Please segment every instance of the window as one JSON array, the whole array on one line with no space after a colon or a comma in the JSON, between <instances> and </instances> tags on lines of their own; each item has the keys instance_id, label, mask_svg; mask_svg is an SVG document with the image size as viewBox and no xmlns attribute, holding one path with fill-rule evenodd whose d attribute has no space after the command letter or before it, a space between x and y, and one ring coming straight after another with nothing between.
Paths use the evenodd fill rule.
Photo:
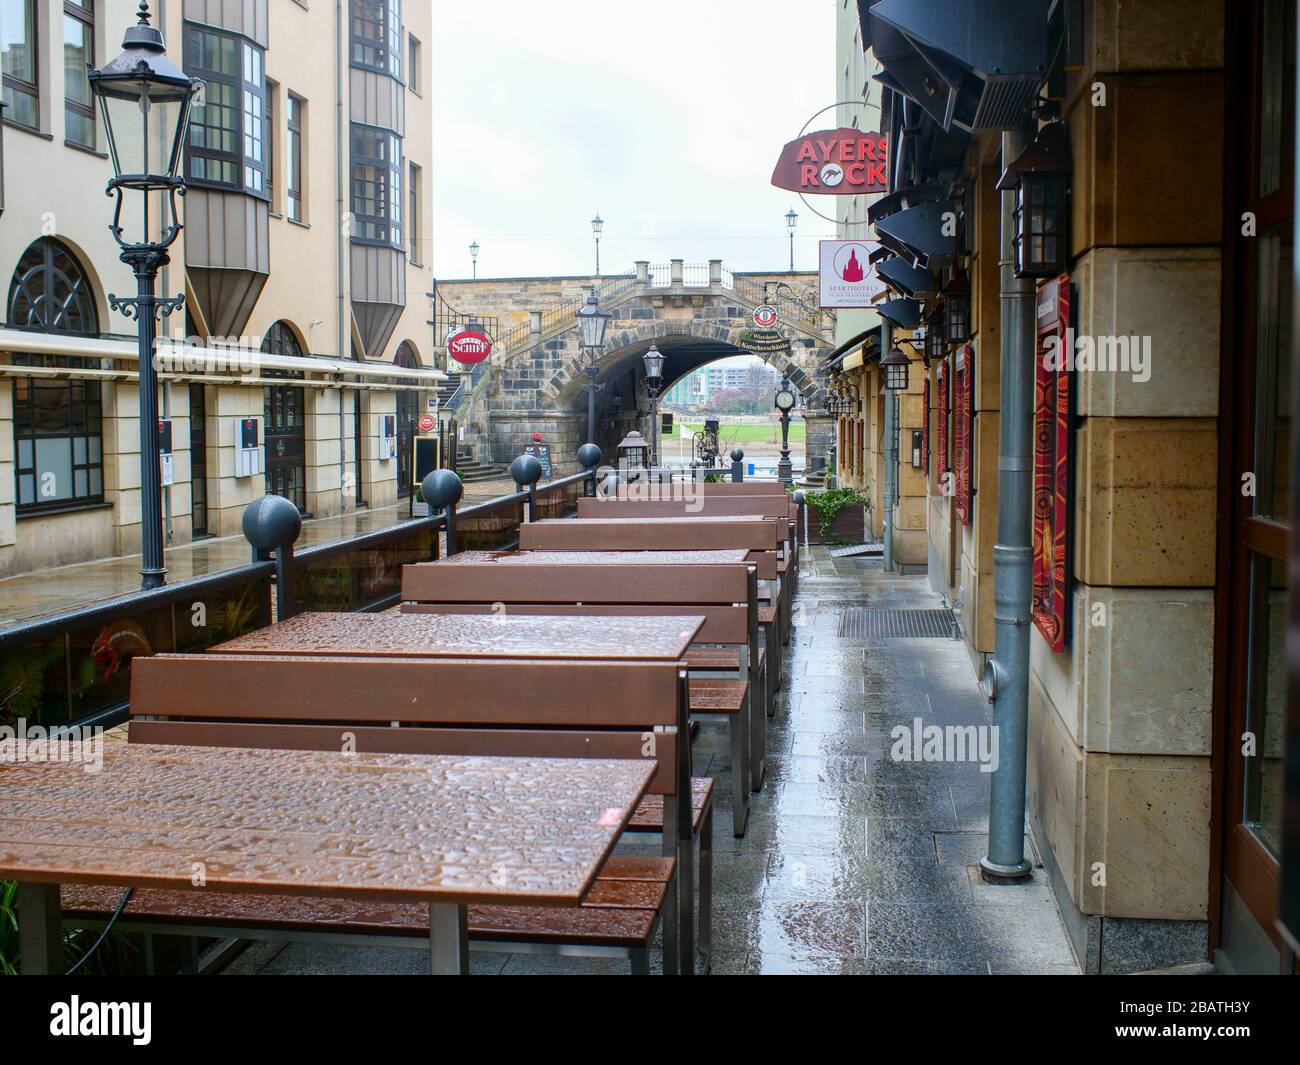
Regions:
<instances>
[{"instance_id":1,"label":"window","mask_svg":"<svg viewBox=\"0 0 1300 1065\"><path fill-rule=\"evenodd\" d=\"M64 0L63 32L64 36L65 115L65 138L68 142L94 149L96 140L94 101L87 76L87 66L94 64L94 0Z\"/></svg>"},{"instance_id":2,"label":"window","mask_svg":"<svg viewBox=\"0 0 1300 1065\"><path fill-rule=\"evenodd\" d=\"M237 36L186 23L184 65L187 72L206 81L206 85L192 111L189 136L187 173L192 181L241 189L265 198L267 194L266 114L265 103L266 89L262 49Z\"/></svg>"},{"instance_id":3,"label":"window","mask_svg":"<svg viewBox=\"0 0 1300 1065\"><path fill-rule=\"evenodd\" d=\"M409 232L409 252L411 261L417 264L421 262L418 245L420 217L421 168L412 162L409 168L409 188L410 204L407 225Z\"/></svg>"},{"instance_id":4,"label":"window","mask_svg":"<svg viewBox=\"0 0 1300 1065\"><path fill-rule=\"evenodd\" d=\"M418 94L422 91L420 76L421 66L420 62L421 50L421 42L412 35L408 35L408 56L407 83L410 89Z\"/></svg>"},{"instance_id":5,"label":"window","mask_svg":"<svg viewBox=\"0 0 1300 1065\"><path fill-rule=\"evenodd\" d=\"M61 376L14 378L14 426L17 506L19 514L36 513L103 499L102 414L100 382ZM59 241L44 237L27 248L12 279L8 300L9 326L34 332L97 335L99 329L89 283L79 263ZM93 360L54 356L15 354L12 361L19 365L84 369L98 366Z\"/></svg>"},{"instance_id":6,"label":"window","mask_svg":"<svg viewBox=\"0 0 1300 1065\"><path fill-rule=\"evenodd\" d=\"M39 128L39 103L36 20L36 0L0 0L0 27L4 31L0 43L0 67L3 73L4 116L6 121L32 129Z\"/></svg>"},{"instance_id":7,"label":"window","mask_svg":"<svg viewBox=\"0 0 1300 1065\"><path fill-rule=\"evenodd\" d=\"M402 248L402 200L401 139L390 131L357 124L352 124L352 210L355 221L353 238L361 241L384 244Z\"/></svg>"},{"instance_id":8,"label":"window","mask_svg":"<svg viewBox=\"0 0 1300 1065\"><path fill-rule=\"evenodd\" d=\"M303 137L306 103L295 96L289 94L287 116L288 142L285 176L287 187L287 215L292 221L305 222L305 214L303 194Z\"/></svg>"},{"instance_id":9,"label":"window","mask_svg":"<svg viewBox=\"0 0 1300 1065\"><path fill-rule=\"evenodd\" d=\"M352 65L388 74L397 79L401 79L401 0L352 0Z\"/></svg>"}]
</instances>

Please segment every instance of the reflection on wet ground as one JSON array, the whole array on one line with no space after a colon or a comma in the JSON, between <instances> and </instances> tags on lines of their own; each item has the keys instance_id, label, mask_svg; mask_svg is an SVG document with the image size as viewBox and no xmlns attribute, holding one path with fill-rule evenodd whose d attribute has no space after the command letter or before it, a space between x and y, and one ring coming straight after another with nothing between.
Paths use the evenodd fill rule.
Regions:
<instances>
[{"instance_id":1,"label":"reflection on wet ground","mask_svg":"<svg viewBox=\"0 0 1300 1065\"><path fill-rule=\"evenodd\" d=\"M1079 973L1043 870L1024 885L1009 887L984 885L972 868L986 849L988 778L974 763L893 760L891 730L897 726L986 724L990 716L960 642L942 639L865 640L838 636L840 610L847 604L922 609L940 607L922 577L895 577L829 557L820 547L804 569L780 708L769 734L770 752L765 790L754 798L748 833L742 841L730 838L730 760L726 729L705 723L695 744L695 774L717 777L715 825L714 973L926 974ZM427 964L421 951L300 944L253 945L232 965L232 973L421 973ZM521 955L473 954L473 971L480 974L626 973L624 961Z\"/></svg>"},{"instance_id":2,"label":"reflection on wet ground","mask_svg":"<svg viewBox=\"0 0 1300 1065\"><path fill-rule=\"evenodd\" d=\"M0 626L49 615L139 590L141 556L137 554L53 568L0 580ZM241 535L203 540L165 550L168 583L219 572L247 564L251 558L249 544ZM297 546L301 548L351 538L409 520L406 501L396 506L355 511L341 515L305 521ZM481 501L515 491L511 481L493 480L466 484L465 501Z\"/></svg>"}]
</instances>

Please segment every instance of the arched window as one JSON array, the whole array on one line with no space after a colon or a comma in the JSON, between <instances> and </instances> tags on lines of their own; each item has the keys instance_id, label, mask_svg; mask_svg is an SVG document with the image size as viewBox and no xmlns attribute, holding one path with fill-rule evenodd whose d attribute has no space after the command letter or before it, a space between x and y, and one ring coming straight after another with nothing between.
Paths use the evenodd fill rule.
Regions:
<instances>
[{"instance_id":1,"label":"arched window","mask_svg":"<svg viewBox=\"0 0 1300 1065\"><path fill-rule=\"evenodd\" d=\"M410 390L398 390L396 402L398 453L398 496L404 498L413 491L414 436L419 415L420 393ZM397 349L394 359L395 366L406 368L419 368L419 360L409 342L403 342Z\"/></svg>"},{"instance_id":2,"label":"arched window","mask_svg":"<svg viewBox=\"0 0 1300 1065\"><path fill-rule=\"evenodd\" d=\"M306 509L305 471L305 389L290 385L266 387L264 395L265 480L266 492L288 497L304 513ZM302 357L304 353L294 331L285 322L276 322L266 331L261 349L264 353L283 356ZM302 377L300 373L267 368L262 375L270 377Z\"/></svg>"},{"instance_id":3,"label":"arched window","mask_svg":"<svg viewBox=\"0 0 1300 1065\"><path fill-rule=\"evenodd\" d=\"M66 356L13 354L14 364L63 369L67 374L14 379L14 427L18 514L38 513L103 501L102 416L101 384L95 379L77 379L77 371L98 367L94 360ZM98 324L89 280L74 255L59 241L44 237L31 245L20 259L10 284L7 303L8 326L40 333L97 336Z\"/></svg>"}]
</instances>

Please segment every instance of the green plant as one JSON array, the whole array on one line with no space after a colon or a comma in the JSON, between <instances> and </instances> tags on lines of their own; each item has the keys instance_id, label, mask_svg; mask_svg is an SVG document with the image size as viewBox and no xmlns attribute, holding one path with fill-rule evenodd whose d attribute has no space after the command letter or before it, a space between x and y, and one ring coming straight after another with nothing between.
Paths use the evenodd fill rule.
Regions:
<instances>
[{"instance_id":1,"label":"green plant","mask_svg":"<svg viewBox=\"0 0 1300 1065\"><path fill-rule=\"evenodd\" d=\"M805 498L806 504L816 510L819 520L819 531L823 542L842 542L842 538L835 535L833 528L835 517L841 510L851 506L860 506L870 509L872 504L867 497L849 487L842 487L819 492L808 493Z\"/></svg>"},{"instance_id":2,"label":"green plant","mask_svg":"<svg viewBox=\"0 0 1300 1065\"><path fill-rule=\"evenodd\" d=\"M0 975L17 975L19 958L19 944L16 906L17 884L12 881L0 881Z\"/></svg>"},{"instance_id":3,"label":"green plant","mask_svg":"<svg viewBox=\"0 0 1300 1065\"><path fill-rule=\"evenodd\" d=\"M0 975L18 975L21 966L17 906L17 882L0 880ZM125 934L114 930L108 936L100 948L79 971L87 974L108 975L130 971L131 957L137 952ZM101 934L95 929L70 929L63 932L63 955L65 966L70 967L80 960Z\"/></svg>"}]
</instances>

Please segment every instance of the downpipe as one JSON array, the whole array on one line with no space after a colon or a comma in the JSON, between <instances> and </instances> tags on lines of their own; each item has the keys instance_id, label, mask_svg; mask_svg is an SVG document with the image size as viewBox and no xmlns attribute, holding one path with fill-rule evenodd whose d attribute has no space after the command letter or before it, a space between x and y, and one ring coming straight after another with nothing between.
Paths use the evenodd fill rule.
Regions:
<instances>
[{"instance_id":1,"label":"downpipe","mask_svg":"<svg viewBox=\"0 0 1300 1065\"><path fill-rule=\"evenodd\" d=\"M995 585L994 596L995 650L993 659L986 665L982 685L993 706L993 720L1000 758L991 780L988 853L979 861L983 878L994 882L1022 880L1032 873L1024 852L1025 831L1029 647L1032 586L1032 474L1034 359L1034 281L1015 277L1013 261L1015 191L1004 191L1001 206L1001 330L998 519L998 538L993 550ZM1020 128L1003 134L1002 155L1004 161L1017 158L1034 136L1034 123L1028 119Z\"/></svg>"},{"instance_id":2,"label":"downpipe","mask_svg":"<svg viewBox=\"0 0 1300 1065\"><path fill-rule=\"evenodd\" d=\"M884 397L883 431L885 448L884 463L884 481L882 493L882 518L883 568L887 573L894 570L893 504L895 461L894 451L895 433L894 427L895 409L892 393L886 391ZM894 325L881 317L881 352L888 352L894 344ZM884 383L882 370L882 388Z\"/></svg>"}]
</instances>

